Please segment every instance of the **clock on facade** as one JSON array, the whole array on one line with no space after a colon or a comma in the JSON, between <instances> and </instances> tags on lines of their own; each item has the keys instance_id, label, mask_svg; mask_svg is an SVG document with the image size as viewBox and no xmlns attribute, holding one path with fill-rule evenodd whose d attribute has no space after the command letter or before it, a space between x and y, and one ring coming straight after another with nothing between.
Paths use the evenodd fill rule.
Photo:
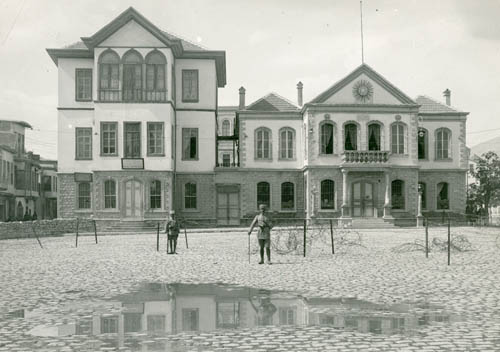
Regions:
<instances>
[{"instance_id":1,"label":"clock on facade","mask_svg":"<svg viewBox=\"0 0 500 352\"><path fill-rule=\"evenodd\" d=\"M370 101L373 96L373 88L372 84L368 81L364 80L359 80L361 81L356 82L353 87L353 94L357 101L359 101L363 103Z\"/></svg>"}]
</instances>

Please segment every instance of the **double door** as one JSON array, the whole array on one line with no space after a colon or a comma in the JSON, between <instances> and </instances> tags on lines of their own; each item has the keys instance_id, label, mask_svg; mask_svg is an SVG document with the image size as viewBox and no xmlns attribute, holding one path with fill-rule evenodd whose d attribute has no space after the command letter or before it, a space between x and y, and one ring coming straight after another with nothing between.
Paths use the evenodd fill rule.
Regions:
<instances>
[{"instance_id":1,"label":"double door","mask_svg":"<svg viewBox=\"0 0 500 352\"><path fill-rule=\"evenodd\" d=\"M368 182L356 182L352 184L352 216L357 217L374 217L374 207L373 188L373 184Z\"/></svg>"},{"instance_id":2,"label":"double door","mask_svg":"<svg viewBox=\"0 0 500 352\"><path fill-rule=\"evenodd\" d=\"M240 225L240 220L239 189L234 187L222 187L218 188L217 195L217 225Z\"/></svg>"},{"instance_id":3,"label":"double door","mask_svg":"<svg viewBox=\"0 0 500 352\"><path fill-rule=\"evenodd\" d=\"M143 215L143 192L142 185L139 181L135 180L130 180L125 183L125 202L123 212L124 217L129 220L136 219L142 219Z\"/></svg>"}]
</instances>

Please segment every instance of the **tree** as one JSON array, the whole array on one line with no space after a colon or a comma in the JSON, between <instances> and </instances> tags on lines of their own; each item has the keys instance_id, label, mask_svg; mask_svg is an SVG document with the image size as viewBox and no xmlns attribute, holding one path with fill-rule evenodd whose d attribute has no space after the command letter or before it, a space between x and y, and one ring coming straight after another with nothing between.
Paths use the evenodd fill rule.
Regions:
<instances>
[{"instance_id":1,"label":"tree","mask_svg":"<svg viewBox=\"0 0 500 352\"><path fill-rule=\"evenodd\" d=\"M476 158L476 167L471 170L471 174L476 180L476 185L471 185L470 189L469 198L472 198L476 204L483 205L489 216L489 206L498 205L500 201L500 158L495 152L489 151Z\"/></svg>"}]
</instances>

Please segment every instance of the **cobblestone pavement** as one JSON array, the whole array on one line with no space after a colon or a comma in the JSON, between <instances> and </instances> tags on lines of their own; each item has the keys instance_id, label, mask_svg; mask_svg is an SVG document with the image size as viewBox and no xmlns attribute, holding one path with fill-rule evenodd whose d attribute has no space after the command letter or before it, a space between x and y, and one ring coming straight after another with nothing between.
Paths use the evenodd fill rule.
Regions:
<instances>
[{"instance_id":1,"label":"cobblestone pavement","mask_svg":"<svg viewBox=\"0 0 500 352\"><path fill-rule=\"evenodd\" d=\"M500 351L500 265L499 230L492 228L452 228L452 234L466 235L476 250L451 254L451 266L447 266L447 252L431 252L427 260L422 252L395 253L391 248L424 237L423 229L383 230L361 230L363 246L337 246L335 255L331 254L328 240L315 240L305 259L298 254L274 255L274 265L257 265L258 257L253 255L249 265L247 254L247 237L245 233L198 233L189 235L189 249L185 248L184 237L179 237L179 255L165 255L166 239L162 238L161 251L156 251L156 234L112 236L101 236L96 246L92 237L80 237L77 249L73 236L41 239L44 249L33 239L0 241L0 351L255 351ZM113 334L81 335L60 333L61 329L74 317L63 313L72 307L74 315L89 314L88 310L79 306L84 302L106 304L114 297L132 292L144 282L163 283L224 283L270 290L287 290L299 293L305 297L350 297L379 304L392 304L400 302L423 302L441 307L460 316L457 322L436 322L422 327L410 334L393 334L387 335L339 329L328 325L275 326L153 336L146 333L129 333L117 345ZM446 228L430 229L430 238L446 238ZM59 333L37 332L40 326L59 328Z\"/></svg>"}]
</instances>

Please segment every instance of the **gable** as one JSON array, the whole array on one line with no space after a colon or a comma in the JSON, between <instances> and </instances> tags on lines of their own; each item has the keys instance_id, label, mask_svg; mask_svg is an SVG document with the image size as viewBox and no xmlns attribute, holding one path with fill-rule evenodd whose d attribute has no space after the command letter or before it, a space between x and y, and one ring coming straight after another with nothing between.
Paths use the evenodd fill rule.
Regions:
<instances>
[{"instance_id":1,"label":"gable","mask_svg":"<svg viewBox=\"0 0 500 352\"><path fill-rule=\"evenodd\" d=\"M158 47L163 47L167 46L163 43L150 32L141 25L134 20L130 20L124 25L120 28L114 33L104 40L99 46L110 47L126 46L135 47L145 46Z\"/></svg>"},{"instance_id":2,"label":"gable","mask_svg":"<svg viewBox=\"0 0 500 352\"><path fill-rule=\"evenodd\" d=\"M414 101L367 65L363 64L344 78L329 88L311 101L311 103L334 104L368 104L399 105L404 104L417 105Z\"/></svg>"},{"instance_id":3,"label":"gable","mask_svg":"<svg viewBox=\"0 0 500 352\"><path fill-rule=\"evenodd\" d=\"M279 111L278 109L266 100L261 100L257 102L248 107L248 110L257 111Z\"/></svg>"}]
</instances>

